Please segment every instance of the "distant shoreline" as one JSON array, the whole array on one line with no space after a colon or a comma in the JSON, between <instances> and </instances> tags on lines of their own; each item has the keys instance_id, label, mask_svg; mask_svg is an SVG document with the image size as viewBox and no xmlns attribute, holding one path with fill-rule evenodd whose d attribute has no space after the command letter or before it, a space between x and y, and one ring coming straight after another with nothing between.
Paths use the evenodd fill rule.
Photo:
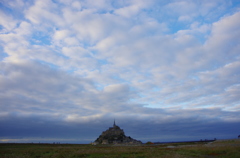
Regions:
<instances>
[{"instance_id":1,"label":"distant shoreline","mask_svg":"<svg viewBox=\"0 0 240 158\"><path fill-rule=\"evenodd\" d=\"M224 141L239 140L240 142L240 139L236 138L232 138L234 139L215 139L207 140L209 139L201 140L185 141L174 141L158 142L152 142L152 143L157 145L158 144L164 144L179 143L199 143L203 142L207 143L217 141ZM0 144L39 144L54 145L91 145L91 143L60 143L62 142L58 143L54 143L40 142L36 143L32 142L25 142L27 143L19 142L0 142ZM140 145L145 145L148 143L143 143ZM111 145L110 143L109 145ZM134 146L133 144L132 146Z\"/></svg>"}]
</instances>

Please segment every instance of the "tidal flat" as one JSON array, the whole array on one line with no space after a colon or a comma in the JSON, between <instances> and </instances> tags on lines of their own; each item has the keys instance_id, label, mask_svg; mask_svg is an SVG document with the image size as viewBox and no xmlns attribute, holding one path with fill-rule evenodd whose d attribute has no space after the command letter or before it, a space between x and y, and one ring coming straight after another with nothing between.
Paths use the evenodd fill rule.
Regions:
<instances>
[{"instance_id":1,"label":"tidal flat","mask_svg":"<svg viewBox=\"0 0 240 158\"><path fill-rule=\"evenodd\" d=\"M147 145L146 144L135 146L125 146L103 145L77 144L32 144L6 143L0 144L0 157L3 158L69 158L132 158L155 158L159 157L166 158L189 158L193 157L206 158L213 158L217 157L222 158L240 158L240 139L233 139L231 140L219 140L209 143L202 142L180 143L155 144Z\"/></svg>"}]
</instances>

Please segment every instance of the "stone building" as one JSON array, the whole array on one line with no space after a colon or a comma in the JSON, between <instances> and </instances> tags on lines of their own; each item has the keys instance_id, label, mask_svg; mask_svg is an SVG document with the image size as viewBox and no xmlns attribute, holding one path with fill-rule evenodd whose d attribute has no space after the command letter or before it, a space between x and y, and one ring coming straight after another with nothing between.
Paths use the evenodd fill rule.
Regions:
<instances>
[{"instance_id":1,"label":"stone building","mask_svg":"<svg viewBox=\"0 0 240 158\"><path fill-rule=\"evenodd\" d=\"M120 128L120 127L115 124L115 119L114 122L113 127L109 127L109 129L105 131L101 132L103 133L91 144L97 145L98 144L133 144L131 145L138 144L142 144L142 142L134 139L129 136L125 136L124 130Z\"/></svg>"}]
</instances>

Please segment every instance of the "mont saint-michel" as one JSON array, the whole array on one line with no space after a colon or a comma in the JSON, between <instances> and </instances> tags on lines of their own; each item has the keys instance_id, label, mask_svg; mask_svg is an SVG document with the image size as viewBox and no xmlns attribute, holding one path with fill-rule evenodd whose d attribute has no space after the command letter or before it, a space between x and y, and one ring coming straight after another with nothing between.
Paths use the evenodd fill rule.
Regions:
<instances>
[{"instance_id":1,"label":"mont saint-michel","mask_svg":"<svg viewBox=\"0 0 240 158\"><path fill-rule=\"evenodd\" d=\"M109 127L109 129L105 131L101 132L103 133L91 144L97 145L98 144L125 144L127 145L142 144L142 142L138 140L136 140L130 137L131 136L126 136L124 132L120 127L116 125L115 120L114 121L113 127Z\"/></svg>"}]
</instances>

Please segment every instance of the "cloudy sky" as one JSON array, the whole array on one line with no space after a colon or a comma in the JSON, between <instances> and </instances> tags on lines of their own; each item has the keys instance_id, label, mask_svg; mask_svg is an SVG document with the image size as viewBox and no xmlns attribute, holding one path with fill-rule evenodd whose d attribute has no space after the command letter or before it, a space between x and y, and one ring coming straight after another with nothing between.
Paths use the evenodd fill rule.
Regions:
<instances>
[{"instance_id":1,"label":"cloudy sky","mask_svg":"<svg viewBox=\"0 0 240 158\"><path fill-rule=\"evenodd\" d=\"M115 118L118 126L124 129L126 135L142 141L169 141L236 138L240 133L240 15L240 0L74 0L0 0L0 142L47 142L88 143L95 140L102 132L112 125Z\"/></svg>"}]
</instances>

